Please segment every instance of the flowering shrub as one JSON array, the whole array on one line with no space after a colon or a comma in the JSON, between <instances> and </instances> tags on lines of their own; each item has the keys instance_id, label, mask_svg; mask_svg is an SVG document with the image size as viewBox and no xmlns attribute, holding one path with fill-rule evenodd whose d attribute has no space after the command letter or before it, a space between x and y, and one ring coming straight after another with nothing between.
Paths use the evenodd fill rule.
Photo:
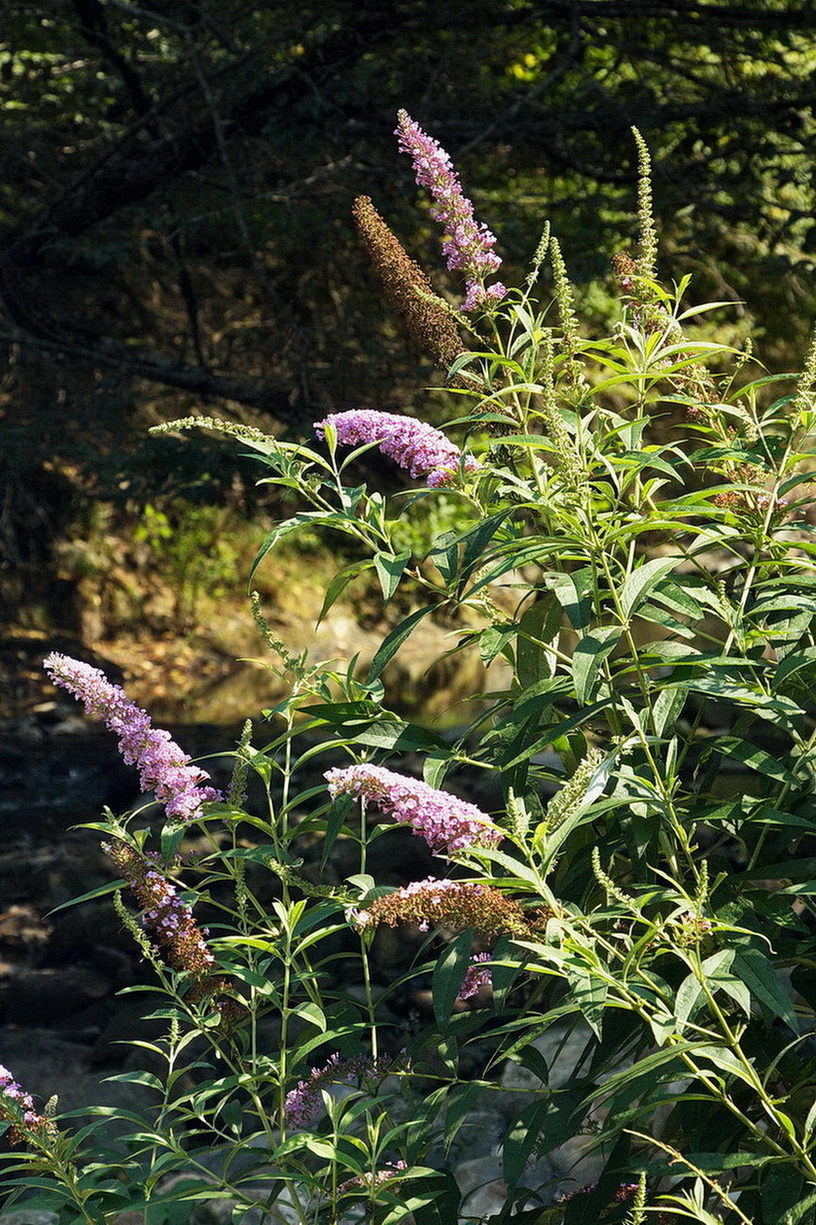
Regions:
<instances>
[{"instance_id":1,"label":"flowering shrub","mask_svg":"<svg viewBox=\"0 0 816 1225\"><path fill-rule=\"evenodd\" d=\"M604 1221L798 1225L816 1220L815 993L813 977L816 805L816 579L810 518L816 343L800 376L751 375L751 355L692 336L693 320L709 307L683 307L687 280L668 291L658 279L647 152L640 138L639 252L614 257L622 314L612 337L590 337L581 325L559 244L545 231L522 289L484 284L500 263L443 150L402 112L397 133L442 226L448 267L464 274L468 333L365 197L354 206L359 228L389 295L416 338L445 363L458 408L457 444L419 419L366 410L330 415L314 426L318 444L275 439L252 428L194 417L159 428L207 427L233 434L259 461L265 481L298 491L303 507L272 530L256 562L298 528L331 527L354 542L355 556L329 583L322 614L366 568L377 575L386 604L400 587L413 604L365 666L295 659L269 629L256 596L254 618L292 688L257 747L250 726L237 748L235 775L226 801L127 697L95 670L56 654L45 662L53 677L119 736L123 754L167 808L163 831L108 814L98 825L117 873L116 904L165 995L165 1035L149 1048L166 1069L140 1078L156 1099L125 1150L100 1161L93 1127L79 1136L43 1115L4 1069L0 1078L0 1112L13 1153L6 1183L74 1220L111 1221L126 1208L169 1223L203 1199L229 1199L235 1220L440 1224L483 1217L450 1174L454 1137L474 1104L491 1100L500 1074L519 1065L534 1088L504 1078L517 1098L500 1151L502 1202L490 1220L533 1225ZM490 692L475 695L471 724L448 740L386 708L383 673L419 623L439 612L491 672ZM398 518L412 513L351 480L356 456L377 446L419 480L414 500L457 497L462 514L422 557L405 548ZM372 844L404 824L426 842L439 865L427 880L382 884L370 872ZM433 1015L395 1035L387 1007L410 982L429 988ZM384 973L376 953L387 928L412 933L413 961L404 972ZM487 812L457 793L473 777L489 777L496 798ZM315 786L311 764L325 752L346 757ZM354 869L338 884L331 870L339 849L354 850ZM248 774L261 780L266 808L244 807ZM548 267L555 299L541 307L533 292ZM207 932L193 914L199 898L216 914ZM323 875L304 865L305 847L318 844Z\"/></svg>"}]
</instances>

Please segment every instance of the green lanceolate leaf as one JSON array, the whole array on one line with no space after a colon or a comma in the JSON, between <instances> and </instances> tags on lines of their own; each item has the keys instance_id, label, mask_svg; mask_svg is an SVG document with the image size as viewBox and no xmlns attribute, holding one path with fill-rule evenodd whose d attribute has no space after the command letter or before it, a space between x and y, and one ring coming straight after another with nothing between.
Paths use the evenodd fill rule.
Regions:
<instances>
[{"instance_id":1,"label":"green lanceolate leaf","mask_svg":"<svg viewBox=\"0 0 816 1225\"><path fill-rule=\"evenodd\" d=\"M373 564L379 580L383 596L384 602L388 603L397 589L406 567L411 559L412 553L409 551L394 555L378 552L373 559Z\"/></svg>"},{"instance_id":2,"label":"green lanceolate leaf","mask_svg":"<svg viewBox=\"0 0 816 1225\"><path fill-rule=\"evenodd\" d=\"M469 929L460 933L458 937L448 945L437 960L433 975L432 989L435 1019L440 1026L446 1026L465 977L471 959L472 933Z\"/></svg>"},{"instance_id":3,"label":"green lanceolate leaf","mask_svg":"<svg viewBox=\"0 0 816 1225\"><path fill-rule=\"evenodd\" d=\"M624 632L620 626L600 626L583 636L576 645L573 654L572 666L577 700L582 704L594 700L596 693L596 683L599 671L604 661L614 649Z\"/></svg>"},{"instance_id":4,"label":"green lanceolate leaf","mask_svg":"<svg viewBox=\"0 0 816 1225\"><path fill-rule=\"evenodd\" d=\"M547 590L537 601L524 612L517 626L518 638L516 652L516 671L519 683L524 690L542 680L553 676L555 671L555 657L548 647L556 642L561 628L562 610L560 603L553 592Z\"/></svg>"},{"instance_id":5,"label":"green lanceolate leaf","mask_svg":"<svg viewBox=\"0 0 816 1225\"><path fill-rule=\"evenodd\" d=\"M450 1225L460 1219L461 1194L451 1171L434 1172L421 1177L413 1178L402 1188L400 1207L386 1217L382 1225L394 1225L405 1220L405 1211L411 1212L416 1225Z\"/></svg>"},{"instance_id":6,"label":"green lanceolate leaf","mask_svg":"<svg viewBox=\"0 0 816 1225\"><path fill-rule=\"evenodd\" d=\"M792 674L816 662L816 647L810 647L793 652L780 661L773 675L773 681L774 687L778 687Z\"/></svg>"},{"instance_id":7,"label":"green lanceolate leaf","mask_svg":"<svg viewBox=\"0 0 816 1225\"><path fill-rule=\"evenodd\" d=\"M761 1185L762 1220L764 1225L784 1225L789 1213L801 1202L804 1181L802 1175L788 1165L776 1164L767 1169Z\"/></svg>"},{"instance_id":8,"label":"green lanceolate leaf","mask_svg":"<svg viewBox=\"0 0 816 1225\"><path fill-rule=\"evenodd\" d=\"M475 569L479 567L487 546L492 540L514 509L510 507L502 510L482 521L462 535L461 540L462 547L461 566L459 585L461 590L462 585L468 581Z\"/></svg>"},{"instance_id":9,"label":"green lanceolate leaf","mask_svg":"<svg viewBox=\"0 0 816 1225\"><path fill-rule=\"evenodd\" d=\"M585 631L589 626L592 613L592 603L591 594L594 575L592 569L588 567L569 574L559 574L550 579L549 585L562 607L571 625L578 631Z\"/></svg>"},{"instance_id":10,"label":"green lanceolate leaf","mask_svg":"<svg viewBox=\"0 0 816 1225\"><path fill-rule=\"evenodd\" d=\"M738 761L766 777L795 786L797 782L795 775L780 760L761 748L741 738L731 736L717 737L710 751ZM702 760L708 753L704 753Z\"/></svg>"},{"instance_id":11,"label":"green lanceolate leaf","mask_svg":"<svg viewBox=\"0 0 816 1225\"><path fill-rule=\"evenodd\" d=\"M506 747L507 757L502 759L500 767L504 770L510 770L533 757L554 742L561 736L565 736L576 728L591 721L594 716L609 705L611 699L605 698L586 707L560 722L539 736L534 738L534 732L530 735L522 734Z\"/></svg>"},{"instance_id":12,"label":"green lanceolate leaf","mask_svg":"<svg viewBox=\"0 0 816 1225\"><path fill-rule=\"evenodd\" d=\"M434 605L417 610L404 620L388 634L373 657L366 680L369 684L378 679L389 662L396 654L402 644L410 635L417 624L434 610Z\"/></svg>"},{"instance_id":13,"label":"green lanceolate leaf","mask_svg":"<svg viewBox=\"0 0 816 1225\"><path fill-rule=\"evenodd\" d=\"M480 632L478 639L480 656L486 668L516 637L518 627L514 624L491 626Z\"/></svg>"},{"instance_id":14,"label":"green lanceolate leaf","mask_svg":"<svg viewBox=\"0 0 816 1225\"><path fill-rule=\"evenodd\" d=\"M326 522L328 515L322 511L313 511L311 512L301 512L278 524L271 530L256 556L251 566L248 579L248 590L252 590L252 581L256 571L268 552L272 549L285 537L303 527L308 525L315 526L319 521Z\"/></svg>"},{"instance_id":15,"label":"green lanceolate leaf","mask_svg":"<svg viewBox=\"0 0 816 1225\"><path fill-rule=\"evenodd\" d=\"M665 557L646 561L627 578L619 597L622 611L627 618L632 616L640 604L644 603L658 584L677 564L677 558Z\"/></svg>"},{"instance_id":16,"label":"green lanceolate leaf","mask_svg":"<svg viewBox=\"0 0 816 1225\"><path fill-rule=\"evenodd\" d=\"M608 992L608 985L590 971L575 963L567 963L565 970L570 989L570 999L574 1001L587 1023L600 1039L604 1010Z\"/></svg>"},{"instance_id":17,"label":"green lanceolate leaf","mask_svg":"<svg viewBox=\"0 0 816 1225\"><path fill-rule=\"evenodd\" d=\"M795 1034L799 1034L799 1024L789 995L781 983L777 969L772 961L761 950L743 945L734 955L733 971L745 984L762 1008L769 1021L778 1018L784 1021Z\"/></svg>"},{"instance_id":18,"label":"green lanceolate leaf","mask_svg":"<svg viewBox=\"0 0 816 1225\"><path fill-rule=\"evenodd\" d=\"M672 731L683 709L687 697L686 693L678 689L663 689L658 694L652 706L652 717L655 734L660 737Z\"/></svg>"},{"instance_id":19,"label":"green lanceolate leaf","mask_svg":"<svg viewBox=\"0 0 816 1225\"><path fill-rule=\"evenodd\" d=\"M550 1107L547 1099L533 1102L522 1110L505 1140L503 1155L503 1175L509 1192L515 1189L545 1124Z\"/></svg>"},{"instance_id":20,"label":"green lanceolate leaf","mask_svg":"<svg viewBox=\"0 0 816 1225\"><path fill-rule=\"evenodd\" d=\"M362 573L371 568L373 563L369 558L363 561L351 563L334 575L327 585L325 597L317 621L317 625L321 622L352 581Z\"/></svg>"},{"instance_id":21,"label":"green lanceolate leaf","mask_svg":"<svg viewBox=\"0 0 816 1225\"><path fill-rule=\"evenodd\" d=\"M755 711L760 717L778 725L786 730L795 731L804 712L800 706L787 697L767 695L757 688L752 688L726 677L714 674L677 682L675 687L691 692L731 701L738 705Z\"/></svg>"}]
</instances>

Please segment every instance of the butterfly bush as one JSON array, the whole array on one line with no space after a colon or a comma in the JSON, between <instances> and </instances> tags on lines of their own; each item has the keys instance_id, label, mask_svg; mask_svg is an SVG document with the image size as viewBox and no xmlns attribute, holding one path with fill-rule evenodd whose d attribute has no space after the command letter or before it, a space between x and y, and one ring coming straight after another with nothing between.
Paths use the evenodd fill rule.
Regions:
<instances>
[{"instance_id":1,"label":"butterfly bush","mask_svg":"<svg viewBox=\"0 0 816 1225\"><path fill-rule=\"evenodd\" d=\"M369 669L294 656L252 603L257 625L291 683L290 696L263 714L275 730L262 748L245 726L227 807L204 811L216 794L178 746L98 670L56 654L46 661L50 674L118 734L122 751L178 824L202 815L208 823L195 850L198 887L217 916L217 940L198 925L167 861L180 862L187 824L164 829L156 851L140 814L94 823L142 911L142 925L115 899L116 910L159 979L167 1035L140 1045L166 1058L166 1074L126 1074L165 1095L113 1167L84 1139L83 1169L65 1167L29 1095L0 1067L0 1123L36 1150L61 1188L60 1218L111 1225L148 1200L156 1221L211 1196L244 1220L260 1213L298 1223L485 1221L468 1190L456 1186L455 1133L505 1060L565 1073L563 1093L521 1088L500 1161L505 1220L690 1219L734 1225L809 1225L816 1201L811 1059L790 1056L816 1029L809 987L813 808L813 534L809 521L816 436L816 335L794 393L771 400L776 375L745 382L729 348L685 335L682 282L672 294L656 283L647 159L640 144L640 255L614 258L623 316L611 338L583 338L560 249L546 228L525 283L464 355L455 318L364 196L354 214L390 302L472 408L471 425L489 435L482 465L422 420L367 409L328 415L314 429L346 446L372 444L430 487L454 485L457 527L443 537L448 565L414 568L401 530L421 496L393 507L363 486L350 491L317 451L240 426L187 417L160 429L217 428L255 452L269 482L298 492L307 510L272 528L257 561L300 524L346 534L352 558L329 583L321 616L369 563L402 582L404 614ZM381 669L425 613L460 609L461 647L477 645L485 667L499 661L505 676L450 741L387 710ZM505 290L484 283L499 268L492 234L475 219L446 153L402 111L398 135L443 226L448 267L465 273L465 311L492 304ZM472 803L359 757L371 746L390 764L387 746L429 750L432 770L484 769L505 799L497 823ZM403 824L451 863L451 879L431 877L395 888L377 879L371 845ZM406 971L392 960L403 925L427 934ZM664 402L677 409L677 440L663 445L652 429ZM386 815L344 826L352 798ZM554 304L532 297L546 259L552 274ZM337 766L324 774L333 812L313 774L317 758ZM28 1191L22 1161L0 1180ZM258 778L243 812L247 769ZM399 1025L407 1050L391 1051Z\"/></svg>"},{"instance_id":2,"label":"butterfly bush","mask_svg":"<svg viewBox=\"0 0 816 1225\"><path fill-rule=\"evenodd\" d=\"M189 765L191 759L172 739L169 732L153 727L150 716L130 700L122 688L110 682L101 670L65 655L54 652L45 659L43 665L55 685L62 687L83 703L87 714L104 721L106 726L119 737L119 749L126 764L138 766L140 784L145 791L153 790L172 821L187 822L200 816L202 804L223 798L215 788L200 785L210 777L203 769Z\"/></svg>"},{"instance_id":3,"label":"butterfly bush","mask_svg":"<svg viewBox=\"0 0 816 1225\"><path fill-rule=\"evenodd\" d=\"M485 224L475 221L472 202L465 198L449 155L403 109L398 114L398 126L395 132L399 139L399 149L411 156L418 185L429 189L434 202L430 214L444 226L443 251L449 269L462 271L466 279L466 296L461 310L469 313L500 301L506 294L506 287L498 282L486 288L483 279L498 270L502 262L493 250L496 239Z\"/></svg>"},{"instance_id":4,"label":"butterfly bush","mask_svg":"<svg viewBox=\"0 0 816 1225\"><path fill-rule=\"evenodd\" d=\"M375 442L383 453L409 472L412 478L426 477L428 486L437 487L450 483L458 472L461 463L466 473L477 472L481 466L474 456L465 455L440 431L426 423L410 417L373 410L353 410L331 415L313 425L319 438L325 437L326 426L330 424L334 428L340 445L351 446Z\"/></svg>"},{"instance_id":5,"label":"butterfly bush","mask_svg":"<svg viewBox=\"0 0 816 1225\"><path fill-rule=\"evenodd\" d=\"M399 823L410 825L414 833L423 837L433 852L449 854L480 847L496 847L504 836L487 815L474 805L448 793L437 790L422 782L374 765L359 764L349 767L330 770L325 775L331 797L347 794L366 799Z\"/></svg>"}]
</instances>

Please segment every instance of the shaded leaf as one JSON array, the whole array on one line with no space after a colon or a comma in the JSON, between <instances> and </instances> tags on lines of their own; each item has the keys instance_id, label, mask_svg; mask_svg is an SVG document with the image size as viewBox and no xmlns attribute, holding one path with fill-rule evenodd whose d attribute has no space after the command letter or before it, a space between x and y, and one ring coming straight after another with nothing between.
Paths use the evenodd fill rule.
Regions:
<instances>
[{"instance_id":1,"label":"shaded leaf","mask_svg":"<svg viewBox=\"0 0 816 1225\"><path fill-rule=\"evenodd\" d=\"M524 1108L511 1128L505 1140L503 1154L503 1174L509 1193L514 1190L534 1149L540 1133L546 1121L550 1108L550 1103L546 1099L536 1101Z\"/></svg>"},{"instance_id":2,"label":"shaded leaf","mask_svg":"<svg viewBox=\"0 0 816 1225\"><path fill-rule=\"evenodd\" d=\"M443 951L438 958L433 972L432 989L434 1012L437 1024L443 1027L447 1024L470 963L473 938L472 930L468 929L459 934Z\"/></svg>"},{"instance_id":3,"label":"shaded leaf","mask_svg":"<svg viewBox=\"0 0 816 1225\"><path fill-rule=\"evenodd\" d=\"M776 967L772 961L758 949L742 945L734 956L733 969L746 985L755 999L759 1002L766 1016L771 1020L778 1018L784 1021L796 1035L800 1032L799 1026L790 997L781 984Z\"/></svg>"},{"instance_id":4,"label":"shaded leaf","mask_svg":"<svg viewBox=\"0 0 816 1225\"><path fill-rule=\"evenodd\" d=\"M402 644L410 635L418 623L434 610L434 606L427 606L415 611L388 634L379 647L372 660L366 680L369 684L378 679L386 666L396 654Z\"/></svg>"},{"instance_id":5,"label":"shaded leaf","mask_svg":"<svg viewBox=\"0 0 816 1225\"><path fill-rule=\"evenodd\" d=\"M527 609L522 616L517 627L516 670L519 682L525 689L546 678L553 677L555 669L555 657L543 644L551 644L557 639L561 628L562 612L561 605L552 591L546 591L537 602Z\"/></svg>"}]
</instances>

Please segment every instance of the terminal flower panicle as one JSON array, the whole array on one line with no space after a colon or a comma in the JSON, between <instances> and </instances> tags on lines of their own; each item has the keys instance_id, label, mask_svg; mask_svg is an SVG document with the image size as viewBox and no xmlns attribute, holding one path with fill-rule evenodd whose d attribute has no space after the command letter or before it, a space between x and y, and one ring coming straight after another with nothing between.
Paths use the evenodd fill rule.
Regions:
<instances>
[{"instance_id":1,"label":"terminal flower panicle","mask_svg":"<svg viewBox=\"0 0 816 1225\"><path fill-rule=\"evenodd\" d=\"M385 1056L373 1057L364 1054L344 1059L336 1052L322 1068L313 1068L309 1079L299 1081L296 1087L288 1092L284 1104L284 1109L287 1122L291 1127L302 1128L308 1127L319 1114L322 1108L322 1091L332 1085L348 1085L374 1090L384 1078L401 1066L403 1062Z\"/></svg>"},{"instance_id":2,"label":"terminal flower panicle","mask_svg":"<svg viewBox=\"0 0 816 1225\"><path fill-rule=\"evenodd\" d=\"M366 799L400 823L410 825L416 835L422 836L435 853L451 854L472 848L497 846L503 838L502 831L476 806L453 795L433 788L421 781L369 764L360 764L349 767L330 770L325 774L332 799L343 793Z\"/></svg>"},{"instance_id":3,"label":"terminal flower panicle","mask_svg":"<svg viewBox=\"0 0 816 1225\"><path fill-rule=\"evenodd\" d=\"M87 713L104 721L107 727L119 736L119 748L125 762L138 768L142 789L155 791L157 799L164 804L169 818L176 821L190 821L199 815L202 804L223 798L214 788L200 785L210 777L204 770L190 765L190 758L173 740L166 730L154 728L147 713L130 701L122 688L110 682L101 670L62 654L52 652L43 663L53 682L83 702Z\"/></svg>"},{"instance_id":4,"label":"terminal flower panicle","mask_svg":"<svg viewBox=\"0 0 816 1225\"><path fill-rule=\"evenodd\" d=\"M457 930L472 927L479 937L492 941L505 933L515 936L529 936L531 929L519 904L496 889L477 883L437 879L432 877L372 899L364 908L349 911L349 921L359 930L374 928L381 924L391 927L404 923L416 924L422 932L433 927L445 927Z\"/></svg>"},{"instance_id":5,"label":"terminal flower panicle","mask_svg":"<svg viewBox=\"0 0 816 1225\"><path fill-rule=\"evenodd\" d=\"M32 1097L20 1087L6 1067L0 1065L0 1121L11 1123L8 1135L12 1145L23 1144L28 1138L37 1136L44 1138L53 1136L56 1130L52 1121L35 1110Z\"/></svg>"},{"instance_id":6,"label":"terminal flower panicle","mask_svg":"<svg viewBox=\"0 0 816 1225\"><path fill-rule=\"evenodd\" d=\"M418 185L429 189L434 202L430 214L444 226L443 249L449 269L462 271L466 279L466 297L461 310L469 312L491 305L504 297L506 290L499 282L486 289L484 285L484 277L498 271L502 260L492 251L497 239L484 224L474 219L472 202L464 197L457 174L448 155L435 140L426 134L403 109L398 114L398 126L395 132L399 139L399 149L411 156Z\"/></svg>"},{"instance_id":7,"label":"terminal flower panicle","mask_svg":"<svg viewBox=\"0 0 816 1225\"><path fill-rule=\"evenodd\" d=\"M440 431L422 421L398 414L363 409L331 414L313 426L319 438L325 437L325 426L331 422L340 445L351 446L375 442L383 453L409 472L412 478L426 477L428 486L437 487L450 483L459 471L461 456L460 449ZM480 463L472 456L466 455L463 462L465 472L470 473L480 469Z\"/></svg>"}]
</instances>

